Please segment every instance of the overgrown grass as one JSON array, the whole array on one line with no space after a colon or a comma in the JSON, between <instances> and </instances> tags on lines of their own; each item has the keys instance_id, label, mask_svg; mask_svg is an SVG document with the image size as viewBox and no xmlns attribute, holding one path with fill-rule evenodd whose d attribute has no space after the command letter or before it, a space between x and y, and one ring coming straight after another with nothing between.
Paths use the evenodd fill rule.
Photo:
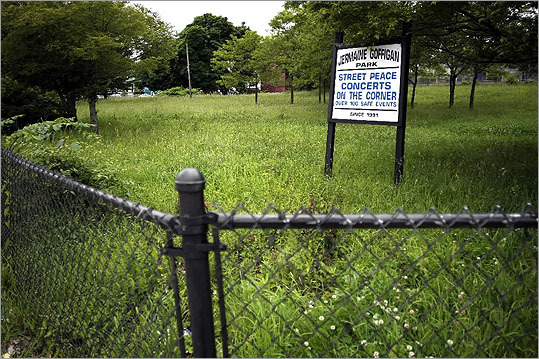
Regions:
<instances>
[{"instance_id":1,"label":"overgrown grass","mask_svg":"<svg viewBox=\"0 0 539 359\"><path fill-rule=\"evenodd\" d=\"M295 95L295 104L290 105L288 94L262 94L259 106L255 105L252 96L199 96L191 99L166 97L110 99L98 103L103 149L101 156L117 164L120 177L134 182L130 198L164 211L174 211L178 200L172 181L178 172L185 167L198 167L207 179L206 198L230 210L240 201L253 211L260 212L272 201L279 209L297 208L310 202L312 198L320 209L329 209L333 204L345 212L358 212L367 206L376 212L391 212L400 207L409 212L422 212L433 206L442 211L457 211L465 204L474 212L490 211L494 205L501 204L507 211L519 211L526 202L535 202L537 197L537 85L480 85L477 90L475 107L471 112L467 106L469 86L457 86L455 107L447 108L447 87L418 87L416 108L408 110L403 185L397 189L393 186L395 127L343 124L337 124L333 177L327 178L323 175L327 122L327 104L318 104L317 93L300 93ZM79 116L85 120L88 110L79 103Z\"/></svg>"},{"instance_id":2,"label":"overgrown grass","mask_svg":"<svg viewBox=\"0 0 539 359\"><path fill-rule=\"evenodd\" d=\"M488 212L498 203L507 211L520 211L528 201L537 206L537 85L478 86L474 111L467 109L469 86L457 86L455 108L447 108L447 87L418 87L416 108L408 110L403 184L397 188L393 185L395 127L337 124L333 177L323 176L328 104L319 104L316 93L300 92L291 106L288 94L262 94L256 106L252 96L199 96L192 98L116 98L98 101L101 141L98 152L92 145L81 150L81 156L104 162L114 170L132 200L165 212L177 212L177 193L172 182L181 168L198 167L207 179L205 198L231 211L240 201L253 213L262 212L271 201L280 209L293 211L305 204L313 213L326 213L334 205L344 213L358 213L368 206L374 213L393 212L399 207L408 212L424 212L435 206L439 212L458 212L464 204L474 212ZM537 305L525 307L530 294L537 293L537 234L526 237L520 232L507 234L502 230L477 233L469 230L409 232L405 231L318 232L302 231L247 231L221 232L221 240L229 246L223 260L231 351L237 356L373 356L374 351L404 358L412 351L421 356L537 355L536 336L527 334L526 318L537 318ZM3 323L2 329L12 330L15 336L23 334L24 310L10 302L11 324ZM87 105L79 103L79 117L87 121ZM518 343L506 353L504 343ZM122 258L116 258L119 268L125 265Z\"/></svg>"}]
</instances>

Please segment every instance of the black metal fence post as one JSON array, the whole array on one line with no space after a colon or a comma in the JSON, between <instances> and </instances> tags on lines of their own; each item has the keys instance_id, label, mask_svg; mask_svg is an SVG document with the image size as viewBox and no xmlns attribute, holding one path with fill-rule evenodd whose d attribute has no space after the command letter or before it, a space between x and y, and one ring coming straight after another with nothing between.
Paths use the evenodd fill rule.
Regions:
<instances>
[{"instance_id":1,"label":"black metal fence post","mask_svg":"<svg viewBox=\"0 0 539 359\"><path fill-rule=\"evenodd\" d=\"M193 168L188 168L181 171L176 177L175 184L179 194L179 208L183 234L183 241L182 245L184 252L185 266L192 338L193 342L193 357L216 357L216 352L210 282L210 278L208 258L208 251L202 249L204 244L208 244L207 235L207 224L202 223L205 213L203 190L205 186L205 180L201 172Z\"/></svg>"}]
</instances>

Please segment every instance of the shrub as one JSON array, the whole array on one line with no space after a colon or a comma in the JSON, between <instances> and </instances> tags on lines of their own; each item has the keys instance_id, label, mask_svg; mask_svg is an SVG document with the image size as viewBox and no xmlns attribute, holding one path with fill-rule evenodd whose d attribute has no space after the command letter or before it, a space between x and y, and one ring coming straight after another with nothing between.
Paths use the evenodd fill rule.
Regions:
<instances>
[{"instance_id":1,"label":"shrub","mask_svg":"<svg viewBox=\"0 0 539 359\"><path fill-rule=\"evenodd\" d=\"M189 89L188 89L181 87L175 87L159 92L159 95L178 96L189 96ZM197 95L201 93L199 89L194 88L193 87L192 92L193 95Z\"/></svg>"},{"instance_id":2,"label":"shrub","mask_svg":"<svg viewBox=\"0 0 539 359\"><path fill-rule=\"evenodd\" d=\"M91 131L92 124L78 122L71 118L61 117L53 121L47 121L27 126L2 139L3 144L22 156L84 184L124 197L128 197L127 182L118 179L111 162L96 160L101 150L98 141L99 137Z\"/></svg>"},{"instance_id":3,"label":"shrub","mask_svg":"<svg viewBox=\"0 0 539 359\"><path fill-rule=\"evenodd\" d=\"M2 77L2 97L1 106L2 118L12 118L18 115L17 119L11 126L2 128L4 133L8 134L20 129L29 124L44 121L49 121L61 116L65 115L65 110L61 103L60 99L55 92L47 92L38 87L27 87L21 86L18 82Z\"/></svg>"}]
</instances>

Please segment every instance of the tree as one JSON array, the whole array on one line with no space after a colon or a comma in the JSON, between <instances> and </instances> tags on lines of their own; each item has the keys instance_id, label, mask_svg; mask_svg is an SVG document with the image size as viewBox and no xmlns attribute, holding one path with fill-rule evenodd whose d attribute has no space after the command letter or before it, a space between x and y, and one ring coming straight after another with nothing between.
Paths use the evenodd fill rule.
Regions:
<instances>
[{"instance_id":1,"label":"tree","mask_svg":"<svg viewBox=\"0 0 539 359\"><path fill-rule=\"evenodd\" d=\"M458 72L464 64L479 71L488 64L497 63L513 64L526 71L537 71L537 2L340 2L286 2L285 7L288 11L293 10L295 16L286 23L294 30L296 38L301 38L308 26L302 29L301 22L307 12L310 23L345 33L345 42L349 44L372 45L383 39L393 38L401 35L404 22L412 22L412 45L410 61L413 69L419 71L425 60L439 55L440 50L450 54L444 57L446 63L450 57L453 66L458 62L460 68L453 68ZM470 99L472 106L475 86L473 81ZM307 67L305 62L296 72L306 71ZM331 53L331 46L327 45L326 55ZM450 86L452 92L455 86Z\"/></svg>"},{"instance_id":2,"label":"tree","mask_svg":"<svg viewBox=\"0 0 539 359\"><path fill-rule=\"evenodd\" d=\"M87 98L89 105L91 122L94 126L94 132L98 132L96 104L98 94L106 93L109 89L125 85L127 78L133 75L135 69L152 68L158 62L162 49L171 38L170 28L154 14L139 6L130 6L125 2L2 2L2 60L3 70L15 80L28 86L39 86L45 90L56 90L70 117L76 117L75 101L81 97ZM156 31L152 25L158 25L161 31Z\"/></svg>"},{"instance_id":3,"label":"tree","mask_svg":"<svg viewBox=\"0 0 539 359\"><path fill-rule=\"evenodd\" d=\"M283 71L285 74L285 84L290 89L291 101L292 105L294 102L294 80L300 77L300 73L301 66L298 60L299 53L298 51L301 42L299 38L301 32L299 28L295 23L297 16L290 6L285 6L284 10L280 12L269 22L272 29L272 36L265 41L267 66L274 69L273 73L274 75L273 80L278 80Z\"/></svg>"},{"instance_id":4,"label":"tree","mask_svg":"<svg viewBox=\"0 0 539 359\"><path fill-rule=\"evenodd\" d=\"M200 89L206 92L212 92L219 89L218 81L224 72L216 71L211 67L211 60L215 51L228 40L234 36L241 39L248 28L243 25L238 27L234 26L227 18L207 13L197 17L178 35L176 56L171 60L170 67L170 72L169 87L179 86L188 87L188 80L186 56L186 42L189 47L189 55L192 86Z\"/></svg>"},{"instance_id":5,"label":"tree","mask_svg":"<svg viewBox=\"0 0 539 359\"><path fill-rule=\"evenodd\" d=\"M260 74L262 70L255 56L256 52L260 45L263 38L255 32L247 30L244 36L240 38L234 36L214 52L214 56L211 60L213 70L221 74L220 78L217 83L229 89L233 88L244 89L247 84L255 84L255 103L258 103L258 84L260 81Z\"/></svg>"},{"instance_id":6,"label":"tree","mask_svg":"<svg viewBox=\"0 0 539 359\"><path fill-rule=\"evenodd\" d=\"M470 110L473 106L477 74L492 64L512 64L522 67L537 66L537 2L439 2L422 7L424 19L430 19L420 23L415 31L427 39L433 49L448 53L446 60L450 58L453 64L459 63L463 66L467 65L473 72L472 86L470 94ZM454 86L450 86L450 91L454 90Z\"/></svg>"}]
</instances>

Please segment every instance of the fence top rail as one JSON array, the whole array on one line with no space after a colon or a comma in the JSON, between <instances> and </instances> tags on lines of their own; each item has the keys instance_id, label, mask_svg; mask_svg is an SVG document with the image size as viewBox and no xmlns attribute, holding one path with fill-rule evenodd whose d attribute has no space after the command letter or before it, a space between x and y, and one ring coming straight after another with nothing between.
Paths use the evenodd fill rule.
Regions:
<instances>
[{"instance_id":1,"label":"fence top rail","mask_svg":"<svg viewBox=\"0 0 539 359\"><path fill-rule=\"evenodd\" d=\"M531 205L527 205L522 213L503 213L498 207L490 213L484 213L474 214L465 209L459 214L441 214L433 210L424 214L407 214L399 210L393 214L374 214L368 211L361 214L342 214L334 210L327 214L311 214L302 209L295 214L254 214L214 213L216 226L221 229L248 228L279 228L283 229L292 228L368 228L372 229L391 228L519 228L532 228L538 226L537 212Z\"/></svg>"},{"instance_id":2,"label":"fence top rail","mask_svg":"<svg viewBox=\"0 0 539 359\"><path fill-rule=\"evenodd\" d=\"M97 202L110 205L114 208L122 210L129 213L134 216L157 224L166 230L174 232L179 232L180 222L178 217L169 213L164 213L149 207L122 198L102 191L76 181L57 172L30 161L16 154L2 146L1 152L3 157L7 158L19 166L32 172L67 190L73 191Z\"/></svg>"}]
</instances>

